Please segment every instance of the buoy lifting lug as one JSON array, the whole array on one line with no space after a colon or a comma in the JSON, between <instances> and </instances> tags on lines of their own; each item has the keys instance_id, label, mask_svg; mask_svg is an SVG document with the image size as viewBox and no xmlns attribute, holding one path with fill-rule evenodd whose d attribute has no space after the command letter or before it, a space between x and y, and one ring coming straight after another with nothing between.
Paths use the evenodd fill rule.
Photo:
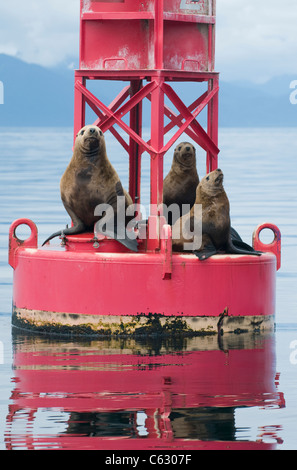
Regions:
<instances>
[{"instance_id":1,"label":"buoy lifting lug","mask_svg":"<svg viewBox=\"0 0 297 470\"><path fill-rule=\"evenodd\" d=\"M252 237L253 243L253 248L257 251L268 252L272 253L276 256L277 266L276 266L278 271L281 266L281 233L279 229L276 225L269 223L264 223L257 226L255 230ZM272 242L268 244L262 243L259 237L262 230L269 229L274 233L274 238Z\"/></svg>"},{"instance_id":2,"label":"buoy lifting lug","mask_svg":"<svg viewBox=\"0 0 297 470\"><path fill-rule=\"evenodd\" d=\"M11 267L15 268L17 260L17 252L19 248L33 248L37 249L38 241L38 231L37 227L35 223L29 219L21 218L23 219L18 219L13 222L10 227L9 232L9 250L8 261ZM26 225L32 230L28 238L24 240L19 239L16 234L16 229L22 225Z\"/></svg>"}]
</instances>

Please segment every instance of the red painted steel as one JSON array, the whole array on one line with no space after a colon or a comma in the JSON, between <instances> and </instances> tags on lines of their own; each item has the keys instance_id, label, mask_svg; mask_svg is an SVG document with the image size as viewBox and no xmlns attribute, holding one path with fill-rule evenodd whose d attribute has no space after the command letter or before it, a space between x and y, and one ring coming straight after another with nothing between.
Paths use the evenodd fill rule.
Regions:
<instances>
[{"instance_id":1,"label":"red painted steel","mask_svg":"<svg viewBox=\"0 0 297 470\"><path fill-rule=\"evenodd\" d=\"M38 241L38 233L37 229L36 224L29 219L22 218L15 221L11 224L9 231L9 252L8 261L11 267L15 268L17 264L17 253L18 249L24 245L27 248L36 248ZM27 225L31 230L29 237L24 241L21 240L17 237L16 230L20 225Z\"/></svg>"},{"instance_id":2,"label":"red painted steel","mask_svg":"<svg viewBox=\"0 0 297 470\"><path fill-rule=\"evenodd\" d=\"M13 223L10 232L10 244L9 259L14 271L13 304L20 309L40 310L44 311L117 316L159 313L164 315L201 316L219 316L227 306L230 316L274 315L275 303L276 257L274 253L264 253L261 257L220 255L203 262L198 261L195 255L180 254L172 254L171 247L170 226L164 225L160 253L147 252L145 246L140 244L138 253L131 253L116 241L102 237L99 247L94 247L94 234L69 236L65 247L59 249L37 248L37 230L34 224L22 219ZM33 232L27 241L21 242L15 237L15 230L19 223L29 223ZM101 294L97 295L98 287Z\"/></svg>"},{"instance_id":3,"label":"red painted steel","mask_svg":"<svg viewBox=\"0 0 297 470\"><path fill-rule=\"evenodd\" d=\"M206 0L207 7L202 11L192 9L190 4L185 4L183 8L179 8L183 2L171 0L152 1L146 4L137 0L105 4L101 2L81 0L80 69L127 69L131 70L152 69L165 69L180 70L185 69L199 71L212 70L214 61L214 47L215 1Z\"/></svg>"},{"instance_id":4,"label":"red painted steel","mask_svg":"<svg viewBox=\"0 0 297 470\"><path fill-rule=\"evenodd\" d=\"M253 234L253 245L256 250L261 251L266 251L267 249L271 252L275 254L277 261L277 270L279 270L281 266L281 234L279 229L273 224L269 223L265 223L258 226L255 230ZM271 230L274 234L274 239L270 244L266 244L261 241L259 237L261 232L266 229Z\"/></svg>"}]
</instances>

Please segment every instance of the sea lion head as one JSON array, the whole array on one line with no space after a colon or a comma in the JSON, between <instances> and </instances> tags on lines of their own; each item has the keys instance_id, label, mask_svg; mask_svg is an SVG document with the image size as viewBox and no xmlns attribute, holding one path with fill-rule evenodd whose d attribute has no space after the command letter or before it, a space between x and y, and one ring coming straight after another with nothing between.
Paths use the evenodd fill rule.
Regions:
<instances>
[{"instance_id":1,"label":"sea lion head","mask_svg":"<svg viewBox=\"0 0 297 470\"><path fill-rule=\"evenodd\" d=\"M192 167L194 164L196 167L196 151L194 147L191 143L187 142L183 142L179 144L175 148L174 152L174 156L173 160L183 167Z\"/></svg>"},{"instance_id":2,"label":"sea lion head","mask_svg":"<svg viewBox=\"0 0 297 470\"><path fill-rule=\"evenodd\" d=\"M102 132L100 128L94 125L86 125L78 132L76 137L75 144L75 148L77 149L87 157L93 157L100 151L105 150L105 140Z\"/></svg>"},{"instance_id":3,"label":"sea lion head","mask_svg":"<svg viewBox=\"0 0 297 470\"><path fill-rule=\"evenodd\" d=\"M200 190L204 193L209 194L207 195L213 196L223 191L224 190L223 185L223 181L224 177L223 173L221 169L216 169L208 174L203 178L198 186L200 186Z\"/></svg>"}]
</instances>

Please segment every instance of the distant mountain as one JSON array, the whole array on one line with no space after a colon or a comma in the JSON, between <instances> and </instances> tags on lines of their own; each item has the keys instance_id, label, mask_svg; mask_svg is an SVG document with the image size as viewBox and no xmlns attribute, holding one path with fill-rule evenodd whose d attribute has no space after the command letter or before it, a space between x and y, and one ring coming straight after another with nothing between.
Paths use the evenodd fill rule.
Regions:
<instances>
[{"instance_id":1,"label":"distant mountain","mask_svg":"<svg viewBox=\"0 0 297 470\"><path fill-rule=\"evenodd\" d=\"M4 104L0 106L0 126L72 126L73 122L73 73L69 73L61 75L56 72L40 66L32 64L28 64L18 59L0 53L0 79L3 83L4 87Z\"/></svg>"},{"instance_id":2,"label":"distant mountain","mask_svg":"<svg viewBox=\"0 0 297 470\"><path fill-rule=\"evenodd\" d=\"M74 72L65 66L53 70L36 65L26 63L16 58L2 54L0 54L0 80L4 86L4 104L0 104L0 126L73 126ZM263 85L257 85L250 83L220 83L220 97L219 124L224 127L291 126L297 126L297 106L292 105L289 100L290 92L290 82L297 77L280 76ZM102 82L92 82L90 88L98 91L97 95L103 102L108 104L123 86L122 82L111 82L108 86ZM194 84L187 84L182 99L189 104L193 101L198 92ZM144 118L144 123L148 124L148 118ZM89 114L91 123L93 117ZM178 83L175 89L179 89Z\"/></svg>"},{"instance_id":3,"label":"distant mountain","mask_svg":"<svg viewBox=\"0 0 297 470\"><path fill-rule=\"evenodd\" d=\"M286 127L297 126L297 106L291 104L290 99L290 92L291 94L290 84L294 77L283 76L275 78L263 85L257 85L249 83L244 83L240 84L221 82L220 89L220 126L225 127L233 126L248 127Z\"/></svg>"},{"instance_id":4,"label":"distant mountain","mask_svg":"<svg viewBox=\"0 0 297 470\"><path fill-rule=\"evenodd\" d=\"M279 75L281 76L276 76L271 79L267 82L260 84L250 82L246 81L234 81L234 85L241 88L246 88L254 90L259 90L265 94L269 95L278 96L288 96L288 92L291 80L297 80L297 76L283 75Z\"/></svg>"}]
</instances>

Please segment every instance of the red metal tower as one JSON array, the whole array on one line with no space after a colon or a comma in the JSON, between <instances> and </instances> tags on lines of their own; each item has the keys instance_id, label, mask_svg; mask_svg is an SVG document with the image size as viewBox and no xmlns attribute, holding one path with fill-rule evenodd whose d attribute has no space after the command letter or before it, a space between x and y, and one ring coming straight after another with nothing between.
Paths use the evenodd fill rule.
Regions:
<instances>
[{"instance_id":1,"label":"red metal tower","mask_svg":"<svg viewBox=\"0 0 297 470\"><path fill-rule=\"evenodd\" d=\"M108 129L129 154L129 189L132 199L136 202L140 202L141 156L145 151L149 152L151 163L151 188L150 203L155 207L162 203L163 183L163 159L165 154L181 135L185 133L206 151L206 171L211 171L217 167L218 150L218 98L219 82L218 73L214 72L215 42L215 0L81 0L80 21L80 53L79 68L75 73L74 136L85 125L86 105L90 106L98 117L96 123L105 133ZM88 80L115 80L128 83L108 106L87 89ZM193 96L193 103L187 107L171 86L173 82L206 82L209 88L200 96ZM142 136L142 106L145 98L151 102L151 114L150 139L146 142ZM197 117L207 105L207 132L197 120ZM113 126L117 124L128 135L128 143ZM179 127L165 144L165 135L175 127ZM166 96L175 109L173 110L164 103ZM152 242L151 249L157 248L158 236ZM129 124L122 119L129 113ZM170 121L165 125L165 115Z\"/></svg>"}]
</instances>

